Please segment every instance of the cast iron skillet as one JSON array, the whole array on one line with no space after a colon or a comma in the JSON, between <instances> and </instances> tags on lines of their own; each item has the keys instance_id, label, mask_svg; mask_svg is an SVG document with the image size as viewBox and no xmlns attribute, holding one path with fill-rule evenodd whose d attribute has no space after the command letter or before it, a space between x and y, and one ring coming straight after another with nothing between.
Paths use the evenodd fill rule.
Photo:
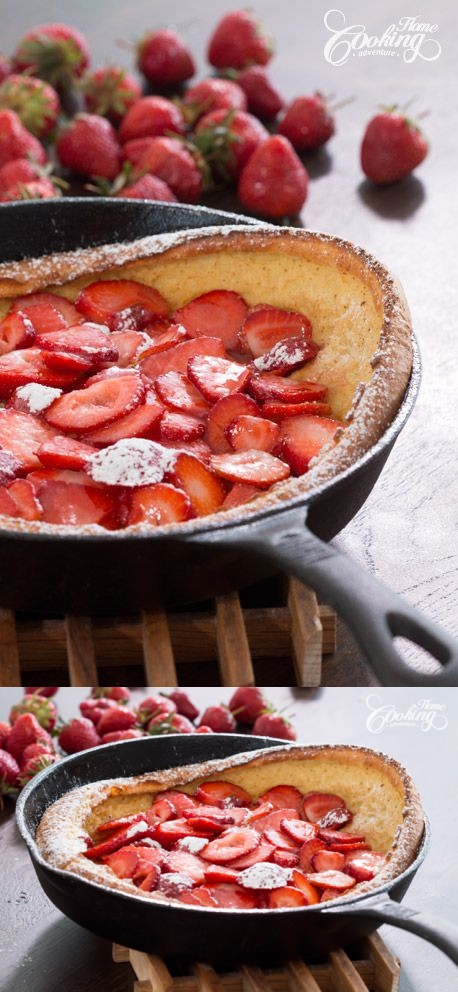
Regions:
<instances>
[{"instance_id":1,"label":"cast iron skillet","mask_svg":"<svg viewBox=\"0 0 458 992\"><path fill-rule=\"evenodd\" d=\"M93 536L77 534L62 537L0 531L0 602L3 606L51 615L64 612L100 614L127 613L160 605L171 606L209 598L274 574L281 569L312 585L324 600L333 604L347 622L383 685L458 685L458 648L452 638L336 549L318 539L330 540L348 523L364 503L414 405L420 382L420 358L414 338L413 370L400 410L382 438L347 471L310 493L293 499L279 507L251 515L249 521L209 528L204 517L193 533L165 538L154 533L142 536L119 531ZM149 234L219 224L246 223L246 218L200 207L102 199L73 199L4 205L0 207L1 257L5 260L136 238ZM404 661L394 643L394 636L408 638L427 650L442 664L434 674L420 674Z\"/></svg>"},{"instance_id":2,"label":"cast iron skillet","mask_svg":"<svg viewBox=\"0 0 458 992\"><path fill-rule=\"evenodd\" d=\"M212 737L174 735L106 745L67 758L34 778L20 796L17 806L18 826L27 845L40 883L51 901L66 915L80 925L118 944L167 957L207 961L221 967L232 967L244 962L268 966L286 959L294 960L302 955L317 956L365 937L385 922L411 931L435 944L458 964L458 927L447 921L436 919L398 905L430 848L430 828L427 822L420 851L412 865L398 877L369 894L304 908L263 911L218 910L151 902L106 888L52 867L42 859L34 840L37 826L46 809L55 801L74 787L106 778L135 775L279 745L278 740L229 734L219 734Z\"/></svg>"}]
</instances>

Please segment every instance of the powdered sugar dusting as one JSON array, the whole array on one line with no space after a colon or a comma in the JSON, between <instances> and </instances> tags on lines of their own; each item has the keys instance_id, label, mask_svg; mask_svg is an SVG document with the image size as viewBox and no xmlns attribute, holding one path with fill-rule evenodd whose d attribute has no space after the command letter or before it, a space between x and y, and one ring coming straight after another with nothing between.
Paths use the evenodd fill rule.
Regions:
<instances>
[{"instance_id":1,"label":"powdered sugar dusting","mask_svg":"<svg viewBox=\"0 0 458 992\"><path fill-rule=\"evenodd\" d=\"M207 845L209 839L197 837L189 836L179 840L176 845L177 848L197 854Z\"/></svg>"},{"instance_id":2,"label":"powdered sugar dusting","mask_svg":"<svg viewBox=\"0 0 458 992\"><path fill-rule=\"evenodd\" d=\"M56 398L62 395L62 390L58 388L54 388L36 383L29 383L16 389L14 398L19 400L24 411L33 414L37 414L48 408Z\"/></svg>"},{"instance_id":3,"label":"powdered sugar dusting","mask_svg":"<svg viewBox=\"0 0 458 992\"><path fill-rule=\"evenodd\" d=\"M260 862L242 871L238 877L238 884L246 888L270 890L286 886L292 877L292 873L291 869L284 868L278 865L264 862Z\"/></svg>"},{"instance_id":4,"label":"powdered sugar dusting","mask_svg":"<svg viewBox=\"0 0 458 992\"><path fill-rule=\"evenodd\" d=\"M287 342L279 341L272 349L265 354L255 359L253 363L259 371L268 371L277 368L286 364L289 368L302 364L304 360L304 355L303 351L299 346L295 347L288 346Z\"/></svg>"},{"instance_id":5,"label":"powdered sugar dusting","mask_svg":"<svg viewBox=\"0 0 458 992\"><path fill-rule=\"evenodd\" d=\"M92 456L87 470L89 475L96 481L108 485L117 485L129 487L143 486L160 482L165 474L173 465L176 455L174 449L166 449L157 443L141 438L120 440Z\"/></svg>"}]
</instances>

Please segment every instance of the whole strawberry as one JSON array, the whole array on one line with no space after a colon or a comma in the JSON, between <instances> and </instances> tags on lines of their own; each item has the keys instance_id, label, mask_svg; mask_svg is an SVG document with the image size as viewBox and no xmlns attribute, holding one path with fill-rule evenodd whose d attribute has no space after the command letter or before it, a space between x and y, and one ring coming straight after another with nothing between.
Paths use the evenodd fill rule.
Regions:
<instances>
[{"instance_id":1,"label":"whole strawberry","mask_svg":"<svg viewBox=\"0 0 458 992\"><path fill-rule=\"evenodd\" d=\"M270 218L277 218L296 215L301 209L306 199L308 190L308 173L287 139L280 135L274 135L262 142L254 152L242 171L238 186L238 196L245 209Z\"/></svg>"},{"instance_id":2,"label":"whole strawberry","mask_svg":"<svg viewBox=\"0 0 458 992\"><path fill-rule=\"evenodd\" d=\"M0 748L3 748L7 737L11 730L11 724L1 721L0 722Z\"/></svg>"},{"instance_id":3,"label":"whole strawberry","mask_svg":"<svg viewBox=\"0 0 458 992\"><path fill-rule=\"evenodd\" d=\"M117 731L128 730L132 728L136 722L136 715L126 707L121 705L116 704L104 712L97 724L97 732L101 738L106 734Z\"/></svg>"},{"instance_id":4,"label":"whole strawberry","mask_svg":"<svg viewBox=\"0 0 458 992\"><path fill-rule=\"evenodd\" d=\"M249 725L253 725L260 714L266 711L268 705L263 694L262 689L254 686L246 686L237 688L229 702L229 708L236 718L238 722Z\"/></svg>"},{"instance_id":5,"label":"whole strawberry","mask_svg":"<svg viewBox=\"0 0 458 992\"><path fill-rule=\"evenodd\" d=\"M105 698L95 699L94 697L81 702L79 706L82 716L91 720L95 727L105 711L105 710L115 705L115 701Z\"/></svg>"},{"instance_id":6,"label":"whole strawberry","mask_svg":"<svg viewBox=\"0 0 458 992\"><path fill-rule=\"evenodd\" d=\"M54 696L57 692L59 687L26 687L25 690L25 694L36 694L45 697L50 697Z\"/></svg>"},{"instance_id":7,"label":"whole strawberry","mask_svg":"<svg viewBox=\"0 0 458 992\"><path fill-rule=\"evenodd\" d=\"M1 799L2 795L13 794L17 792L19 785L19 779L20 769L18 764L14 757L5 750L0 749L0 810L2 807L2 803Z\"/></svg>"},{"instance_id":8,"label":"whole strawberry","mask_svg":"<svg viewBox=\"0 0 458 992\"><path fill-rule=\"evenodd\" d=\"M21 158L30 158L40 164L45 164L47 160L46 153L40 141L25 128L17 113L11 110L0 110L0 166L14 159Z\"/></svg>"},{"instance_id":9,"label":"whole strawberry","mask_svg":"<svg viewBox=\"0 0 458 992\"><path fill-rule=\"evenodd\" d=\"M202 726L208 727L215 732L234 732L236 728L236 721L229 708L223 704L219 704L207 708L202 715L200 720L199 727Z\"/></svg>"},{"instance_id":10,"label":"whole strawberry","mask_svg":"<svg viewBox=\"0 0 458 992\"><path fill-rule=\"evenodd\" d=\"M50 179L44 178L22 182L12 185L0 195L0 202L7 202L36 199L45 199L54 198L62 195L60 190Z\"/></svg>"},{"instance_id":11,"label":"whole strawberry","mask_svg":"<svg viewBox=\"0 0 458 992\"><path fill-rule=\"evenodd\" d=\"M176 86L190 78L195 73L195 65L191 54L180 37L174 32L168 29L164 29L147 33L142 39L138 46L137 64L139 69L151 84L156 87L165 88Z\"/></svg>"},{"instance_id":12,"label":"whole strawberry","mask_svg":"<svg viewBox=\"0 0 458 992\"><path fill-rule=\"evenodd\" d=\"M104 744L126 740L137 739L143 737L144 733L139 730L131 728L132 729L113 731L103 735L101 742Z\"/></svg>"},{"instance_id":13,"label":"whole strawberry","mask_svg":"<svg viewBox=\"0 0 458 992\"><path fill-rule=\"evenodd\" d=\"M179 714L184 716L191 721L193 721L199 716L199 711L185 692L179 689L176 689L169 693L168 697L175 705Z\"/></svg>"},{"instance_id":14,"label":"whole strawberry","mask_svg":"<svg viewBox=\"0 0 458 992\"><path fill-rule=\"evenodd\" d=\"M114 686L112 687L101 687L93 688L91 694L91 698L95 699L102 698L107 698L118 703L128 702L130 700L131 694L128 687Z\"/></svg>"},{"instance_id":15,"label":"whole strawberry","mask_svg":"<svg viewBox=\"0 0 458 992\"><path fill-rule=\"evenodd\" d=\"M44 755L54 754L54 749L50 750L49 746L43 743L38 742L35 744L29 744L24 750L21 759L21 768L30 760L38 757Z\"/></svg>"},{"instance_id":16,"label":"whole strawberry","mask_svg":"<svg viewBox=\"0 0 458 992\"><path fill-rule=\"evenodd\" d=\"M163 712L158 714L150 720L147 726L148 733L154 736L158 735L178 733L191 733L195 732L195 727L186 717L177 713L167 713Z\"/></svg>"},{"instance_id":17,"label":"whole strawberry","mask_svg":"<svg viewBox=\"0 0 458 992\"><path fill-rule=\"evenodd\" d=\"M25 127L33 134L40 138L44 138L56 125L60 109L59 97L52 86L40 79L15 73L7 77L0 85L0 108L13 110L17 113Z\"/></svg>"},{"instance_id":18,"label":"whole strawberry","mask_svg":"<svg viewBox=\"0 0 458 992\"><path fill-rule=\"evenodd\" d=\"M66 89L70 88L86 69L89 63L89 49L85 38L76 28L60 23L52 23L35 27L26 33L19 43L14 54L14 62L16 71L22 72L26 70L47 81L57 88Z\"/></svg>"},{"instance_id":19,"label":"whole strawberry","mask_svg":"<svg viewBox=\"0 0 458 992\"><path fill-rule=\"evenodd\" d=\"M183 101L186 118L191 124L204 114L214 110L222 109L247 110L247 97L239 84L229 79L221 79L212 77L198 82L187 90Z\"/></svg>"},{"instance_id":20,"label":"whole strawberry","mask_svg":"<svg viewBox=\"0 0 458 992\"><path fill-rule=\"evenodd\" d=\"M49 733L42 727L33 713L24 713L19 716L7 737L4 745L6 750L10 752L17 761L20 762L24 751L27 746L39 742L46 744L52 752L53 747L52 739Z\"/></svg>"},{"instance_id":21,"label":"whole strawberry","mask_svg":"<svg viewBox=\"0 0 458 992\"><path fill-rule=\"evenodd\" d=\"M335 132L335 121L322 94L317 92L311 96L302 96L295 99L288 105L278 126L278 132L287 138L297 151L311 151L325 144Z\"/></svg>"},{"instance_id":22,"label":"whole strawberry","mask_svg":"<svg viewBox=\"0 0 458 992\"><path fill-rule=\"evenodd\" d=\"M119 140L124 143L133 139L151 136L162 135L169 131L180 134L184 132L184 119L181 110L168 99L158 96L145 96L136 101L122 120L119 132Z\"/></svg>"},{"instance_id":23,"label":"whole strawberry","mask_svg":"<svg viewBox=\"0 0 458 992\"><path fill-rule=\"evenodd\" d=\"M134 164L137 172L146 172L151 173L160 178L173 192L181 202L196 203L200 199L203 189L203 175L204 169L198 149L194 152L182 142L173 138L164 136L142 138L127 142L123 147L123 157Z\"/></svg>"},{"instance_id":24,"label":"whole strawberry","mask_svg":"<svg viewBox=\"0 0 458 992\"><path fill-rule=\"evenodd\" d=\"M167 697L158 694L145 698L140 704L137 710L137 718L140 725L145 726L154 718L159 715L166 716L176 713L177 709L175 703Z\"/></svg>"},{"instance_id":25,"label":"whole strawberry","mask_svg":"<svg viewBox=\"0 0 458 992\"><path fill-rule=\"evenodd\" d=\"M265 69L261 66L251 65L241 71L237 77L237 84L243 91L247 99L249 112L265 121L272 121L282 109L284 105L284 100L273 85Z\"/></svg>"},{"instance_id":26,"label":"whole strawberry","mask_svg":"<svg viewBox=\"0 0 458 992\"><path fill-rule=\"evenodd\" d=\"M33 713L41 726L48 731L52 731L56 723L57 717L57 710L55 705L51 699L42 697L37 695L26 695L21 701L13 706L10 712L9 717L10 723L14 726L20 716L25 713Z\"/></svg>"},{"instance_id":27,"label":"whole strawberry","mask_svg":"<svg viewBox=\"0 0 458 992\"><path fill-rule=\"evenodd\" d=\"M161 179L157 176L150 174L146 174L123 186L119 192L115 193L116 197L124 198L154 200L162 202L177 202L177 199L168 185Z\"/></svg>"},{"instance_id":28,"label":"whole strawberry","mask_svg":"<svg viewBox=\"0 0 458 992\"><path fill-rule=\"evenodd\" d=\"M371 119L366 128L361 147L361 166L366 176L376 184L384 185L399 181L408 176L425 158L428 152L428 145L421 131L416 123L397 111L397 107L390 107Z\"/></svg>"},{"instance_id":29,"label":"whole strawberry","mask_svg":"<svg viewBox=\"0 0 458 992\"><path fill-rule=\"evenodd\" d=\"M141 96L141 87L133 75L122 68L114 66L107 66L95 70L86 76L82 85L84 96L85 108L91 113L106 117L114 124L118 124L130 108Z\"/></svg>"},{"instance_id":30,"label":"whole strawberry","mask_svg":"<svg viewBox=\"0 0 458 992\"><path fill-rule=\"evenodd\" d=\"M213 729L205 725L201 725L195 729L195 733L200 734L211 734L215 732Z\"/></svg>"},{"instance_id":31,"label":"whole strawberry","mask_svg":"<svg viewBox=\"0 0 458 992\"><path fill-rule=\"evenodd\" d=\"M257 20L250 12L243 10L230 12L221 19L211 36L208 48L208 61L216 68L226 68L241 69L252 63L263 65L267 64L272 56L273 48L271 40L265 35L262 27Z\"/></svg>"},{"instance_id":32,"label":"whole strawberry","mask_svg":"<svg viewBox=\"0 0 458 992\"><path fill-rule=\"evenodd\" d=\"M42 754L36 757L31 758L22 766L19 777L19 785L23 787L34 777L40 772L59 761L59 757L55 754L49 754Z\"/></svg>"},{"instance_id":33,"label":"whole strawberry","mask_svg":"<svg viewBox=\"0 0 458 992\"><path fill-rule=\"evenodd\" d=\"M61 134L57 142L56 150L59 160L63 166L81 175L88 177L100 177L111 180L115 178L120 168L120 149L114 128L109 121L99 115L91 114L78 114Z\"/></svg>"},{"instance_id":34,"label":"whole strawberry","mask_svg":"<svg viewBox=\"0 0 458 992\"><path fill-rule=\"evenodd\" d=\"M100 737L91 721L84 717L72 719L60 732L58 738L59 744L63 751L69 754L76 753L91 748L100 744Z\"/></svg>"},{"instance_id":35,"label":"whole strawberry","mask_svg":"<svg viewBox=\"0 0 458 992\"><path fill-rule=\"evenodd\" d=\"M240 111L215 110L203 116L198 123L195 135L195 144L204 156L215 176L227 182L236 180L254 152L267 139L268 133L262 124L253 115Z\"/></svg>"},{"instance_id":36,"label":"whole strawberry","mask_svg":"<svg viewBox=\"0 0 458 992\"><path fill-rule=\"evenodd\" d=\"M7 55L0 54L0 83L13 72L13 67L11 59Z\"/></svg>"},{"instance_id":37,"label":"whole strawberry","mask_svg":"<svg viewBox=\"0 0 458 992\"><path fill-rule=\"evenodd\" d=\"M278 715L273 713L268 713L258 716L253 727L253 734L257 736L265 736L294 741L297 738L295 732L289 721Z\"/></svg>"}]
</instances>

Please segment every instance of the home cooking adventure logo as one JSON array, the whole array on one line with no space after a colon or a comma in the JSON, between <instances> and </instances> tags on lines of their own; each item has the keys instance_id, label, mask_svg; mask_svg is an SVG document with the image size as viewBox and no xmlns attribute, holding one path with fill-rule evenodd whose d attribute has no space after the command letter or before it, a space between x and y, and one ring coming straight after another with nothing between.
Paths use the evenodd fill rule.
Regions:
<instances>
[{"instance_id":1,"label":"home cooking adventure logo","mask_svg":"<svg viewBox=\"0 0 458 992\"><path fill-rule=\"evenodd\" d=\"M324 57L332 66L340 66L346 64L350 57L380 56L385 57L400 57L408 64L413 62L418 58L428 62L436 61L441 54L442 48L440 43L434 36L439 29L438 24L423 21L421 16L403 16L395 23L388 25L381 35L367 33L366 25L348 23L344 11L337 9L329 9L324 16L324 25L331 34L324 46Z\"/></svg>"},{"instance_id":2,"label":"home cooking adventure logo","mask_svg":"<svg viewBox=\"0 0 458 992\"><path fill-rule=\"evenodd\" d=\"M410 704L406 710L398 710L393 703L383 703L381 697L376 694L370 694L366 699L366 704L371 712L367 718L366 723L367 729L375 734L381 733L385 728L400 727L420 728L425 733L432 729L443 730L448 726L448 719L445 714L446 704L436 703L426 697Z\"/></svg>"}]
</instances>

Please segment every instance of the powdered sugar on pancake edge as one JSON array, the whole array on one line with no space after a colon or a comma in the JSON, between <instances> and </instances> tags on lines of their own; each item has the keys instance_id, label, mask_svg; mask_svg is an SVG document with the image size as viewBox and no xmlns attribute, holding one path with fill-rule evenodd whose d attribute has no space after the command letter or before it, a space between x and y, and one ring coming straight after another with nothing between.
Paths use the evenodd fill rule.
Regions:
<instances>
[{"instance_id":1,"label":"powdered sugar on pancake edge","mask_svg":"<svg viewBox=\"0 0 458 992\"><path fill-rule=\"evenodd\" d=\"M92 456L87 469L88 473L94 481L109 485L114 485L124 486L129 488L154 484L160 482L167 471L173 466L176 456L174 449L167 449L156 443L143 438L129 438L120 440Z\"/></svg>"}]
</instances>

